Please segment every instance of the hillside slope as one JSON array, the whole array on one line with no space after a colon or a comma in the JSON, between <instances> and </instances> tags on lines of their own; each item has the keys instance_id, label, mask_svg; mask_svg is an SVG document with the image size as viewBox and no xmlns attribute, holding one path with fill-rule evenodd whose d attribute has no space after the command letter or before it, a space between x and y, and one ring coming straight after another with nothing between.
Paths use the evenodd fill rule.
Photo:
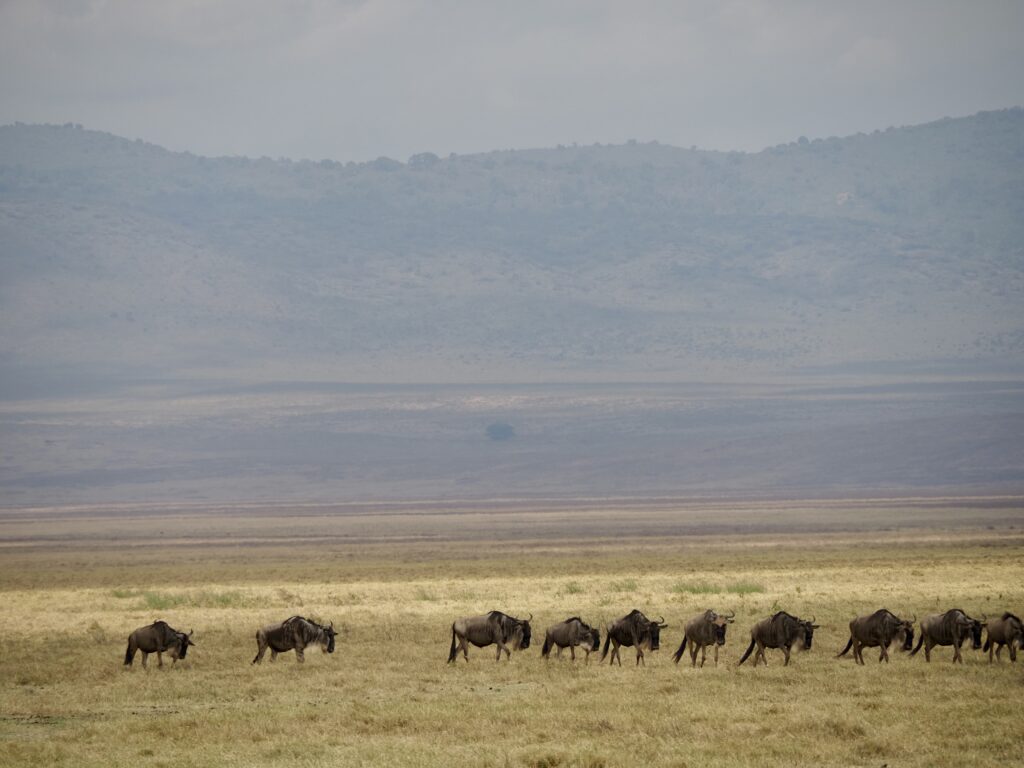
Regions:
<instances>
[{"instance_id":1,"label":"hillside slope","mask_svg":"<svg viewBox=\"0 0 1024 768\"><path fill-rule=\"evenodd\" d=\"M703 152L653 144L510 151L443 159L425 153L402 163L385 158L363 164L192 156L72 126L0 127L0 364L9 382L193 376L239 379L316 379L386 381L672 380L766 375L833 366L911 365L965 371L1024 366L1024 110L1014 109L864 135L794 143L753 154Z\"/></svg>"}]
</instances>

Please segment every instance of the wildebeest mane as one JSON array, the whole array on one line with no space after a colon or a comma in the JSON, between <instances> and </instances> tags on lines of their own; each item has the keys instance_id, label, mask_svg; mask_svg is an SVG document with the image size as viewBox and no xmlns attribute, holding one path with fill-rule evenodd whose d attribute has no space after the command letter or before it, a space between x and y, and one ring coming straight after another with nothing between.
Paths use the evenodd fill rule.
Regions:
<instances>
[{"instance_id":1,"label":"wildebeest mane","mask_svg":"<svg viewBox=\"0 0 1024 768\"><path fill-rule=\"evenodd\" d=\"M1016 620L1019 624L1021 621L1017 616L1012 613L1008 612L1004 612L1001 618L1003 621L1012 620Z\"/></svg>"}]
</instances>

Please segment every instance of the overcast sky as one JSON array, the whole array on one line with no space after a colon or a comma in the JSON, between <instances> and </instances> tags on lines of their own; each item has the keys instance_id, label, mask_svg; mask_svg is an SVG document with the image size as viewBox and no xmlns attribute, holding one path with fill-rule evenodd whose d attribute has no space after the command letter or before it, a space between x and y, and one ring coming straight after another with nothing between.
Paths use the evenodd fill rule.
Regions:
<instances>
[{"instance_id":1,"label":"overcast sky","mask_svg":"<svg viewBox=\"0 0 1024 768\"><path fill-rule=\"evenodd\" d=\"M631 138L702 148L755 150L797 138L847 134L1024 104L1024 1L684 2L471 2L400 0L222 0L0 0L0 122L71 122L200 154L365 160L385 155L404 160L414 152L458 153L579 143L620 143Z\"/></svg>"}]
</instances>

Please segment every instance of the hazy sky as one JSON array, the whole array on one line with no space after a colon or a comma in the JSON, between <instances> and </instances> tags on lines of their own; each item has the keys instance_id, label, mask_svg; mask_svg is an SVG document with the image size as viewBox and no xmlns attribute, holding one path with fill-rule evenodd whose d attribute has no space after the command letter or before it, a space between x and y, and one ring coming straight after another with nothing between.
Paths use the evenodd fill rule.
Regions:
<instances>
[{"instance_id":1,"label":"hazy sky","mask_svg":"<svg viewBox=\"0 0 1024 768\"><path fill-rule=\"evenodd\" d=\"M706 148L755 150L797 138L847 134L1024 104L1024 1L886 2L582 2L460 2L405 0L221 0L0 0L0 122L71 122L202 154L233 154L365 160L385 154L403 160L415 152L457 153L572 143L620 143L630 138Z\"/></svg>"}]
</instances>

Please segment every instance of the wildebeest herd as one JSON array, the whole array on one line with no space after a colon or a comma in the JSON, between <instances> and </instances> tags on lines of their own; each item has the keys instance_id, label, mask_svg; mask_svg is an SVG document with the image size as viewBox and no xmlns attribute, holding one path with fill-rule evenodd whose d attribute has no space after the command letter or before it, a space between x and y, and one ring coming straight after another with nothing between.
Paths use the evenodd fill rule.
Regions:
<instances>
[{"instance_id":1,"label":"wildebeest herd","mask_svg":"<svg viewBox=\"0 0 1024 768\"><path fill-rule=\"evenodd\" d=\"M972 648L987 651L991 663L1006 645L1012 663L1016 661L1017 647L1024 647L1024 626L1017 616L1006 611L999 619L974 619L959 609L907 620L883 608L871 614L858 617L849 622L850 639L836 658L846 655L852 649L855 662L864 665L863 648L880 648L879 662L889 662L888 649L894 644L914 656L924 645L926 662L935 646L953 646L953 663L963 663L960 647L969 639ZM503 650L509 660L513 651L530 648L532 615L522 620L495 610L487 614L456 619L451 626L451 643L447 662L456 662L460 650L467 663L469 644L479 648L496 645L496 660L500 661ZM259 628L256 633L257 653L252 663L260 663L268 648L273 662L279 653L295 650L297 662L304 662L304 648L318 645L325 653L334 653L336 632L332 623L326 626L302 616L292 616L284 621ZM784 653L784 666L789 664L793 647L803 650L811 649L815 629L819 627L814 618L806 620L781 611L756 623L750 630L750 643L737 664L742 665L755 649L754 666L760 661L767 665L764 649L779 649ZM635 649L637 665L645 664L644 651L658 651L661 632L669 627L661 616L654 622L636 609L605 626L605 640L599 661L603 662L611 649L609 664L621 663L619 652L623 646ZM141 651L144 668L149 654L156 653L161 667L163 653L169 653L173 663L185 657L194 633L175 630L165 622L159 621L130 633L124 664L131 667L136 652ZM709 609L685 622L683 638L673 658L678 665L689 643L691 663L695 668L699 651L703 668L707 648L712 646L717 666L719 647L725 644L727 626L734 622L735 613L721 614ZM601 647L599 629L574 616L547 628L541 654L546 659L554 647L559 655L567 647L574 662L577 647L588 656ZM915 622L921 630L917 645L913 647ZM987 638L982 646L982 630L987 628Z\"/></svg>"}]
</instances>

